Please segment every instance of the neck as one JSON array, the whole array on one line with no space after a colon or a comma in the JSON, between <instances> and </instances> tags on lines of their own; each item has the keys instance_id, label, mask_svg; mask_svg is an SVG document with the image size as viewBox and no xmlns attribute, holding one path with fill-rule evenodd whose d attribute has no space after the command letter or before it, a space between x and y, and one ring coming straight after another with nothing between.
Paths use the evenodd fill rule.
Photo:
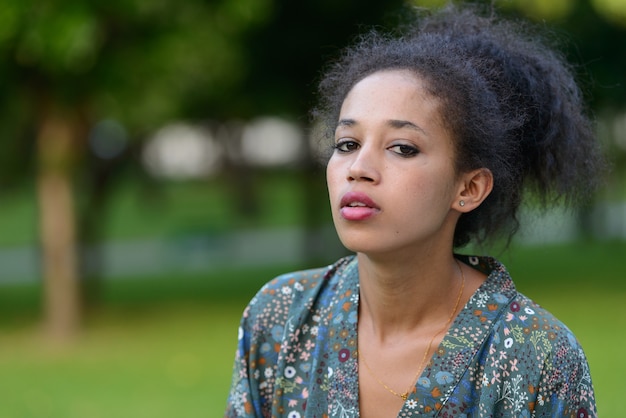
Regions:
<instances>
[{"instance_id":1,"label":"neck","mask_svg":"<svg viewBox=\"0 0 626 418\"><path fill-rule=\"evenodd\" d=\"M414 333L435 330L447 320L459 294L462 284L462 275L452 253L437 257L431 254L426 257L383 262L359 253L359 267L361 300L360 305L360 327L368 327L373 336L383 343L387 341L395 343Z\"/></svg>"}]
</instances>

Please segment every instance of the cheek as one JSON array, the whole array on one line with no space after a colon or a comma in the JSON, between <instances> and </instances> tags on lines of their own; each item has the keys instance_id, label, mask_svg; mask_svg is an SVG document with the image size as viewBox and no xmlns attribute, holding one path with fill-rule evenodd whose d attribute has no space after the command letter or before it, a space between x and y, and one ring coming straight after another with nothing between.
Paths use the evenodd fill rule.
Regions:
<instances>
[{"instance_id":1,"label":"cheek","mask_svg":"<svg viewBox=\"0 0 626 418\"><path fill-rule=\"evenodd\" d=\"M327 165L326 170L326 180L328 189L331 196L340 177L339 174L339 167L335 160L331 157Z\"/></svg>"},{"instance_id":2,"label":"cheek","mask_svg":"<svg viewBox=\"0 0 626 418\"><path fill-rule=\"evenodd\" d=\"M411 182L405 182L404 187L398 189L403 190L403 200L408 208L412 207L418 211L441 209L447 206L450 198L450 193L453 188L450 182L447 180L446 173L440 173L433 175L427 177L423 176L414 176Z\"/></svg>"}]
</instances>

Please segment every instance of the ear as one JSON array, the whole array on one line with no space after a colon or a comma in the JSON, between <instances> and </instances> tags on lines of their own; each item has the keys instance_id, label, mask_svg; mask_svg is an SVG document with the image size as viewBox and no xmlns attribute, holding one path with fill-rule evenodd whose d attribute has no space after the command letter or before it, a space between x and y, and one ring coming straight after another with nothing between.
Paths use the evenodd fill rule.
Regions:
<instances>
[{"instance_id":1,"label":"ear","mask_svg":"<svg viewBox=\"0 0 626 418\"><path fill-rule=\"evenodd\" d=\"M453 202L453 208L462 213L466 213L471 211L478 207L487 197L490 193L493 187L493 176L490 170L485 168L480 168L461 175L460 183L455 202Z\"/></svg>"}]
</instances>

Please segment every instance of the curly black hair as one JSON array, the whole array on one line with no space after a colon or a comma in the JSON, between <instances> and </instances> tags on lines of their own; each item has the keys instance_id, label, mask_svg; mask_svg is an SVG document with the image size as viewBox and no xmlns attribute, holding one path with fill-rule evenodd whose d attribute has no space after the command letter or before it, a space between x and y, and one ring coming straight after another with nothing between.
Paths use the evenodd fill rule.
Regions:
<instances>
[{"instance_id":1,"label":"curly black hair","mask_svg":"<svg viewBox=\"0 0 626 418\"><path fill-rule=\"evenodd\" d=\"M455 229L454 246L459 248L473 240L479 243L503 236L510 240L519 227L517 215L523 195L529 190L544 207L559 202L570 205L585 201L598 186L604 166L604 159L573 71L564 58L529 24L499 17L474 7L451 5L427 15L416 13L414 22L406 25L393 35L373 31L363 36L329 67L319 84L319 103L311 115L322 124L326 136L332 139L343 100L355 84L372 73L387 70L409 70L425 81L429 92L440 100L444 123L455 141L455 170L460 173L479 168L488 168L494 177L494 187L487 199L476 209L461 216Z\"/></svg>"}]
</instances>

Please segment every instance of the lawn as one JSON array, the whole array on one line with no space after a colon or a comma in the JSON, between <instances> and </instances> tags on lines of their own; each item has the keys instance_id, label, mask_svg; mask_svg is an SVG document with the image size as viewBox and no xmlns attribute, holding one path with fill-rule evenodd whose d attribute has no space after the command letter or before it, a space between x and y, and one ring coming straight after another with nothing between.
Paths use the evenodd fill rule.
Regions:
<instances>
[{"instance_id":1,"label":"lawn","mask_svg":"<svg viewBox=\"0 0 626 418\"><path fill-rule=\"evenodd\" d=\"M104 289L101 306L90 314L78 339L72 343L60 345L46 339L36 316L39 289L31 284L0 287L0 418L26 418L171 417L220 417L225 405L236 341L238 321L246 302L265 279L291 268L283 266L254 271L224 272L205 277L151 278L120 280L108 284Z\"/></svg>"},{"instance_id":2,"label":"lawn","mask_svg":"<svg viewBox=\"0 0 626 418\"><path fill-rule=\"evenodd\" d=\"M0 417L66 418L129 417L219 417L224 407L236 334L236 327L240 306L216 303L205 306L185 304L140 312L111 311L101 314L92 319L79 341L68 347L58 347L45 342L37 329L14 330L0 337L0 390L2 402Z\"/></svg>"},{"instance_id":3,"label":"lawn","mask_svg":"<svg viewBox=\"0 0 626 418\"><path fill-rule=\"evenodd\" d=\"M247 300L266 279L293 266L277 266L260 270L218 272L204 277L164 278L110 282L105 288L102 306L91 314L79 339L64 347L45 341L30 308L38 298L35 286L6 287L1 290L0 311L0 418L63 418L220 417L224 408L229 384L239 316ZM626 341L623 331L626 319L623 301L626 297L626 243L603 243L515 249L512 254L502 256L517 279L518 287L561 318L576 333L586 350L594 378L601 417L621 417L622 376L626 375L626 364L621 353Z\"/></svg>"}]
</instances>

